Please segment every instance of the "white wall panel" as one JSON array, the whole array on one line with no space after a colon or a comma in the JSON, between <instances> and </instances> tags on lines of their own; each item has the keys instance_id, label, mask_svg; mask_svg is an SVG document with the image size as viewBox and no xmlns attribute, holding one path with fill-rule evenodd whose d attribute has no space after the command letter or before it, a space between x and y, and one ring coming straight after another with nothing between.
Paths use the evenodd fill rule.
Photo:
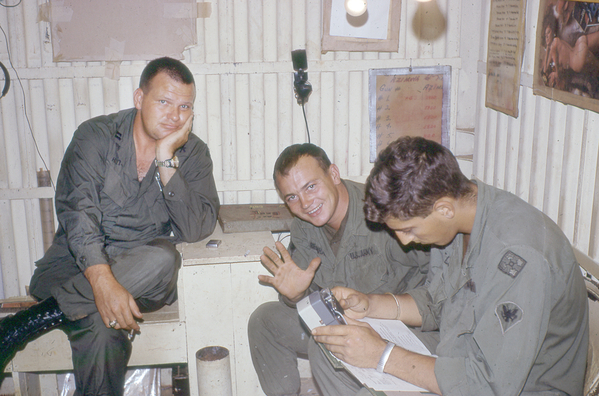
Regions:
<instances>
[{"instance_id":1,"label":"white wall panel","mask_svg":"<svg viewBox=\"0 0 599 396\"><path fill-rule=\"evenodd\" d=\"M506 154L504 171L505 175L503 184L503 188L509 191L516 191L517 189L519 161L521 129L521 124L522 120L515 119L512 117L507 117L508 129L512 132L506 135ZM523 101L522 89L520 95L520 106Z\"/></svg>"},{"instance_id":2,"label":"white wall panel","mask_svg":"<svg viewBox=\"0 0 599 396\"><path fill-rule=\"evenodd\" d=\"M271 178L273 166L280 151L290 144L308 141L303 113L294 96L291 50L305 48L308 56L308 74L314 90L305 107L312 142L322 146L346 177L363 181L369 173L368 69L446 64L452 66L451 121L452 148L458 152L456 130L474 131L473 176L512 192L544 211L557 222L578 249L599 260L599 114L534 96L531 89L539 0L527 0L525 42L518 119L485 107L486 55L490 0L436 0L447 19L447 33L432 42L419 39L411 27L419 2L402 0L399 46L397 53L357 52L321 52L320 41L322 18L320 0L221 0L212 2L212 15L197 20L198 45L183 53L197 84L193 132L208 144L214 164L214 173L222 203L279 203ZM50 29L47 21L38 21L38 6L45 1L24 1L17 8L0 8L0 25L8 35L8 44L0 33L0 60L10 68L6 44L23 85L26 101L14 70L10 70L13 81L9 94L0 101L0 245L1 280L0 297L23 295L32 272L34 261L43 255L38 205L35 172L42 166L24 112L26 107L36 141L55 181L63 154L77 125L89 118L133 106L132 96L145 62L121 62L118 80L106 77L107 65L102 62L52 62Z\"/></svg>"},{"instance_id":3,"label":"white wall panel","mask_svg":"<svg viewBox=\"0 0 599 396\"><path fill-rule=\"evenodd\" d=\"M364 132L362 119L364 115L362 103L363 93L363 76L364 72L349 72L349 81L348 85L350 89L349 96L347 124L348 124L347 153L347 162L348 164L347 173L353 175L361 175L361 153L363 150L363 132Z\"/></svg>"},{"instance_id":4,"label":"white wall panel","mask_svg":"<svg viewBox=\"0 0 599 396\"><path fill-rule=\"evenodd\" d=\"M571 241L573 240L576 218L576 205L581 164L581 157L583 142L583 133L568 133L571 131L583 131L585 120L585 115L583 110L578 108L569 106L567 109L568 116L567 129L565 139L564 155L561 180L562 184L560 191L560 200L558 224Z\"/></svg>"},{"instance_id":5,"label":"white wall panel","mask_svg":"<svg viewBox=\"0 0 599 396\"><path fill-rule=\"evenodd\" d=\"M479 94L475 136L474 167L475 176L486 182L513 192L544 212L555 221L578 249L596 259L599 255L598 217L597 190L599 192L598 171L599 134L596 133L599 117L597 113L567 105L538 96L533 95L531 84L534 71L535 42L539 0L528 1L526 17L525 47L520 94L520 115L517 119L484 107L486 40L484 40L479 61ZM485 36L488 24L489 0L484 2Z\"/></svg>"},{"instance_id":6,"label":"white wall panel","mask_svg":"<svg viewBox=\"0 0 599 396\"><path fill-rule=\"evenodd\" d=\"M536 106L539 99L532 94L532 90L528 89L523 92L523 98L520 118L522 124L520 138L520 146L518 164L518 171L515 194L527 201L529 200L529 187L531 178L532 156L531 154L533 149L534 133L536 114Z\"/></svg>"},{"instance_id":7,"label":"white wall panel","mask_svg":"<svg viewBox=\"0 0 599 396\"><path fill-rule=\"evenodd\" d=\"M294 96L291 50L305 48L308 56L308 72L313 91L305 107L312 142L321 145L339 166L344 177L364 180L372 167L369 161L368 69L446 64L454 68L452 75L456 80L460 70L462 0L439 0L440 9L447 14L447 33L433 42L418 39L410 26L418 2L403 0L401 7L399 51L394 53L332 51L321 54L322 1L318 0L266 0L248 2L244 0L211 1L211 16L197 19L198 45L185 51L184 60L194 74L197 90L193 131L208 144L214 164L214 173L222 203L273 203L279 201L271 179L273 165L280 151L290 144L307 141L306 126L302 110ZM133 106L132 96L145 62L124 62L115 65L102 62L53 62L49 22L38 19L38 8L45 0L23 2L19 8L0 8L0 25L7 33L13 62L25 88L27 108L37 142L54 181L58 175L62 155L78 124L90 118ZM43 164L35 149L24 114L23 96L12 69L13 84L8 96L0 100L1 124L0 193L4 200L0 202L0 256L5 297L24 293L34 260L42 256L37 201L22 197L51 197L51 189L36 190L36 171ZM0 61L9 65L4 39L0 34ZM452 102L457 100L458 82L454 81L451 94ZM474 115L464 121L465 127L474 129ZM455 109L451 121L451 132L455 133Z\"/></svg>"},{"instance_id":8,"label":"white wall panel","mask_svg":"<svg viewBox=\"0 0 599 396\"><path fill-rule=\"evenodd\" d=\"M577 211L577 228L574 238L574 242L579 249L584 252L588 252L591 257L596 258L599 253L599 248L597 244L591 245L591 242L597 240L597 236L592 234L594 229L596 233L596 224L598 220L597 209L593 202L596 200L599 151L599 135L597 131L599 127L599 114L591 112L586 112L585 117L586 124L583 126L582 131L576 131L578 134L582 132L584 144L582 153L581 172L579 177L580 183L579 195Z\"/></svg>"},{"instance_id":9,"label":"white wall panel","mask_svg":"<svg viewBox=\"0 0 599 396\"><path fill-rule=\"evenodd\" d=\"M261 2L262 8L262 12L263 20L262 18L263 27L262 25L263 37L262 35L263 60L269 62L277 61L277 14L278 16L277 4L280 2L276 0L264 0ZM252 45L259 45L259 41L250 40Z\"/></svg>"}]
</instances>

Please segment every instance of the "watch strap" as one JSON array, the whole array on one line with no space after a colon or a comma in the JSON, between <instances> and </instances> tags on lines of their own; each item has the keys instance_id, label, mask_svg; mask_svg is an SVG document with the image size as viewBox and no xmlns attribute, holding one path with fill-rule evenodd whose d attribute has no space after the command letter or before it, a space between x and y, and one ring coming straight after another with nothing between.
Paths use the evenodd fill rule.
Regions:
<instances>
[{"instance_id":1,"label":"watch strap","mask_svg":"<svg viewBox=\"0 0 599 396\"><path fill-rule=\"evenodd\" d=\"M176 155L171 158L163 161L155 160L155 163L156 167L176 168L178 168L179 164L179 161Z\"/></svg>"}]
</instances>

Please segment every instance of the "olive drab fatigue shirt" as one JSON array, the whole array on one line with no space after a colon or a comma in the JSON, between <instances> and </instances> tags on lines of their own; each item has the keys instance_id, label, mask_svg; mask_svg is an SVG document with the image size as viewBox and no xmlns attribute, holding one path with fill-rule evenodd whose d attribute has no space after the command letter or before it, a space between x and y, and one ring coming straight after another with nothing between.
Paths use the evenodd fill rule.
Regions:
<instances>
[{"instance_id":1,"label":"olive drab fatigue shirt","mask_svg":"<svg viewBox=\"0 0 599 396\"><path fill-rule=\"evenodd\" d=\"M135 148L132 129L137 110L133 108L109 115L96 117L81 124L76 131L64 157L57 183L56 206L59 227L52 245L44 257L36 263L40 271L46 266L62 266L66 272L76 273L96 264L109 262L109 258L130 248L146 244L157 238L167 238L174 243L197 241L211 234L216 224L219 206L219 201L212 172L213 167L208 148L197 136L190 134L187 142L175 152L181 165L165 187L156 179L157 169L153 163L142 181L138 182ZM37 285L37 297L48 297L51 285Z\"/></svg>"},{"instance_id":2,"label":"olive drab fatigue shirt","mask_svg":"<svg viewBox=\"0 0 599 396\"><path fill-rule=\"evenodd\" d=\"M459 234L449 246L431 249L430 284L409 292L414 298L423 317L422 331L440 329L440 342L436 350L435 375L443 395L476 395L559 394L582 395L588 343L588 317L586 288L569 241L555 223L544 214L516 196L477 181L478 188L477 210L468 248L462 261L463 235Z\"/></svg>"},{"instance_id":3,"label":"olive drab fatigue shirt","mask_svg":"<svg viewBox=\"0 0 599 396\"><path fill-rule=\"evenodd\" d=\"M349 195L348 218L336 257L331 248L323 227L318 227L294 217L291 227L291 239L289 249L293 260L301 269L306 269L313 258L320 257L322 261L308 291L314 291L320 288L340 286L349 287L364 293L400 293L423 284L427 277L429 257L427 253L412 249L406 252L392 234L383 227L374 232L367 227L363 211L364 184L343 180Z\"/></svg>"}]
</instances>

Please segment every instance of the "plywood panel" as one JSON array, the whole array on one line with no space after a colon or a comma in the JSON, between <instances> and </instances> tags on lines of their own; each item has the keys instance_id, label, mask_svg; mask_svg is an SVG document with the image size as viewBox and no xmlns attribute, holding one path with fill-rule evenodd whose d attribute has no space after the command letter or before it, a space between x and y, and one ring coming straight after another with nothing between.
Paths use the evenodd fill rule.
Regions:
<instances>
[{"instance_id":1,"label":"plywood panel","mask_svg":"<svg viewBox=\"0 0 599 396\"><path fill-rule=\"evenodd\" d=\"M74 0L65 0L58 2L52 2L50 15L54 61L100 61L143 60L164 56L169 56L179 59L185 48L196 43L196 3L191 0L130 0L126 2L115 0L107 0L99 2L82 2ZM132 36L131 31L138 33Z\"/></svg>"}]
</instances>

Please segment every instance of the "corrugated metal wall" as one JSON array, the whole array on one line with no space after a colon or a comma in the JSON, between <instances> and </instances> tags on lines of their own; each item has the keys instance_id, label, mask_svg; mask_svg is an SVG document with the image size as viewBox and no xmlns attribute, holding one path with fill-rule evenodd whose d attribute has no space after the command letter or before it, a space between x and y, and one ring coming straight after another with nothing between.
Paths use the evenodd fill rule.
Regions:
<instances>
[{"instance_id":1,"label":"corrugated metal wall","mask_svg":"<svg viewBox=\"0 0 599 396\"><path fill-rule=\"evenodd\" d=\"M345 177L364 181L369 171L368 69L444 65L452 65L451 120L450 132L451 148L461 157L464 171L513 192L549 213L582 251L596 258L599 254L597 180L599 135L593 131L598 115L531 95L531 81L538 0L528 1L525 54L519 119L484 108L486 41L490 0L479 2L463 0L436 0L442 13L447 17L447 34L432 42L419 40L411 27L419 3L414 0L401 1L400 44L398 53L358 52L320 52L322 0L220 0L211 2L212 16L198 20L198 45L184 52L184 61L194 73L197 84L194 132L210 145L216 177L222 204L279 202L271 180L272 167L279 152L289 144L307 140L302 110L294 98L291 51L300 48L307 49L309 79L314 89L306 107L312 142L323 146ZM14 81L10 91L0 102L0 255L3 296L23 295L36 261L43 253L38 198L53 197L52 188L36 188L36 170L48 166L55 181L62 155L77 125L88 118L133 106L132 95L145 62L121 62L119 79L106 78L107 67L103 62L53 63L49 22L39 19L44 1L25 0L16 8L0 8L0 25L8 37L0 36L0 60L9 68ZM474 151L474 164L468 161Z\"/></svg>"},{"instance_id":2,"label":"corrugated metal wall","mask_svg":"<svg viewBox=\"0 0 599 396\"><path fill-rule=\"evenodd\" d=\"M473 173L484 181L514 193L543 211L559 224L566 235L579 250L597 260L599 256L599 114L533 95L532 88L534 69L535 43L539 5L539 0L530 0L527 5L526 22L526 40L519 103L520 115L517 119L495 111L485 108L485 77L486 41L490 8L490 2L486 1L482 13L485 19L479 65L478 98Z\"/></svg>"},{"instance_id":3,"label":"corrugated metal wall","mask_svg":"<svg viewBox=\"0 0 599 396\"><path fill-rule=\"evenodd\" d=\"M439 0L441 11L449 12L447 35L431 43L417 40L410 27L418 2L403 1L399 53L356 52L329 52L323 55L320 48L322 4L320 0L219 0L212 2L211 17L198 19L198 45L186 51L184 61L195 75L197 86L194 131L211 149L217 186L224 204L278 202L271 178L273 164L279 152L289 144L307 141L306 130L301 108L296 102L293 91L293 70L290 51L301 48L307 49L309 79L314 89L305 108L312 142L321 145L339 167L344 177L364 180L369 171L368 69L373 68L443 65L452 65L455 86L460 65L459 48L461 10L459 1ZM77 125L88 118L133 106L132 95L145 62L121 62L119 80L106 78L106 65L100 62L53 63L49 22L37 20L42 1L24 0L17 8L0 8L0 26L6 31L12 66L13 85L8 95L0 101L2 145L0 151L0 251L4 297L23 295L34 266L33 262L43 255L38 198L54 196L51 188L36 188L36 170L46 168L36 151L36 144L55 181L62 155ZM0 59L10 68L5 39L0 35ZM455 135L455 120L450 134ZM451 98L455 101L455 87Z\"/></svg>"}]
</instances>

